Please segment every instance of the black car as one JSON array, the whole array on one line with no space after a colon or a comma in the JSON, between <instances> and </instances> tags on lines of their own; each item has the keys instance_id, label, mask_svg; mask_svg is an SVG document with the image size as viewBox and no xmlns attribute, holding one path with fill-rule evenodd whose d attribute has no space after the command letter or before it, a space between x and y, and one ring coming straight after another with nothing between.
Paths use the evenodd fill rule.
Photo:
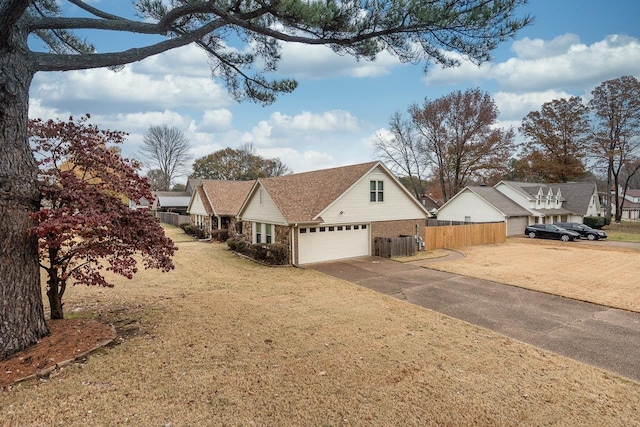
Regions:
<instances>
[{"instance_id":1,"label":"black car","mask_svg":"<svg viewBox=\"0 0 640 427\"><path fill-rule=\"evenodd\" d=\"M533 224L526 227L524 234L532 239L537 237L541 238L558 239L565 241L572 241L580 238L580 234L577 232L565 229L557 225L549 224Z\"/></svg>"},{"instance_id":2,"label":"black car","mask_svg":"<svg viewBox=\"0 0 640 427\"><path fill-rule=\"evenodd\" d=\"M607 238L607 233L601 230L594 229L584 224L578 223L563 222L559 222L554 224L565 229L574 231L579 233L583 237L589 240L595 240Z\"/></svg>"}]
</instances>

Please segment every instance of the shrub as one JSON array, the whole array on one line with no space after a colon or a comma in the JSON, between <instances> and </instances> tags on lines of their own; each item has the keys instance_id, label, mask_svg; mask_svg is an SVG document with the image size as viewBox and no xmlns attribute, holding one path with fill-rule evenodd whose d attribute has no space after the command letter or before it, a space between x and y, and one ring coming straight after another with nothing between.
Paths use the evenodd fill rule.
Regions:
<instances>
[{"instance_id":1,"label":"shrub","mask_svg":"<svg viewBox=\"0 0 640 427\"><path fill-rule=\"evenodd\" d=\"M229 237L229 234L227 229L221 229L217 230L212 230L211 235L212 239L219 242L223 242L228 241Z\"/></svg>"},{"instance_id":2,"label":"shrub","mask_svg":"<svg viewBox=\"0 0 640 427\"><path fill-rule=\"evenodd\" d=\"M194 236L198 239L204 239L208 237L206 232L203 227L194 227L192 229Z\"/></svg>"},{"instance_id":3,"label":"shrub","mask_svg":"<svg viewBox=\"0 0 640 427\"><path fill-rule=\"evenodd\" d=\"M249 251L249 244L247 241L240 237L235 237L227 240L227 244L231 250L244 254L247 254Z\"/></svg>"},{"instance_id":4,"label":"shrub","mask_svg":"<svg viewBox=\"0 0 640 427\"><path fill-rule=\"evenodd\" d=\"M268 245L266 261L267 262L274 265L284 265L288 264L288 248L285 244L276 243Z\"/></svg>"},{"instance_id":5,"label":"shrub","mask_svg":"<svg viewBox=\"0 0 640 427\"><path fill-rule=\"evenodd\" d=\"M187 234L191 235L192 233L193 235L193 230L191 226L188 224L182 224L178 227L180 228Z\"/></svg>"},{"instance_id":6,"label":"shrub","mask_svg":"<svg viewBox=\"0 0 640 427\"><path fill-rule=\"evenodd\" d=\"M596 229L601 229L604 225L609 225L610 221L605 217L600 217L591 216L587 217L584 217L583 223L586 225Z\"/></svg>"},{"instance_id":7,"label":"shrub","mask_svg":"<svg viewBox=\"0 0 640 427\"><path fill-rule=\"evenodd\" d=\"M258 243L251 245L250 254L254 259L262 261L265 261L267 257L268 247L266 244Z\"/></svg>"},{"instance_id":8,"label":"shrub","mask_svg":"<svg viewBox=\"0 0 640 427\"><path fill-rule=\"evenodd\" d=\"M286 245L276 243L274 244L266 244L262 243L258 244L250 244L244 239L240 237L231 237L226 242L230 249L236 252L240 253L267 264L276 265L288 265L288 249Z\"/></svg>"}]
</instances>

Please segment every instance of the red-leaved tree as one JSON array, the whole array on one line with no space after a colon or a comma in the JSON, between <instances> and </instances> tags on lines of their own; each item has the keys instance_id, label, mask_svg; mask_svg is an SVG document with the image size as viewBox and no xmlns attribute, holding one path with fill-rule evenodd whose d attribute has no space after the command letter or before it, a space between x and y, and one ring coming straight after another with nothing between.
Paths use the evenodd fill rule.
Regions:
<instances>
[{"instance_id":1,"label":"red-leaved tree","mask_svg":"<svg viewBox=\"0 0 640 427\"><path fill-rule=\"evenodd\" d=\"M125 136L124 132L99 130L97 126L88 123L90 116L86 115L77 120L59 121L30 120L29 129L33 150L39 165L42 197L42 208L30 216L38 223L30 230L38 237L40 265L48 273L47 294L53 319L63 319L63 298L69 279L78 284L112 286L102 274L106 269L131 279L138 269L137 258L141 259L145 268L157 268L167 272L174 268L171 258L177 248L165 234L159 222L146 210L130 210L127 200L152 199L148 182L138 175L139 163L121 157L117 144L121 143Z\"/></svg>"}]
</instances>

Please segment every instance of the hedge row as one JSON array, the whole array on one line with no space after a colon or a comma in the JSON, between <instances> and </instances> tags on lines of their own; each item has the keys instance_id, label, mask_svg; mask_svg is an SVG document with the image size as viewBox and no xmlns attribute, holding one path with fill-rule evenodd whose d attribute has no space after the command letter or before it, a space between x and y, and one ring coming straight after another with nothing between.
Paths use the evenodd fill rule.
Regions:
<instances>
[{"instance_id":1,"label":"hedge row","mask_svg":"<svg viewBox=\"0 0 640 427\"><path fill-rule=\"evenodd\" d=\"M226 242L229 237L228 230L226 229L212 230L208 236L203 227L191 226L190 224L184 223L179 226L185 233L193 236L199 239L204 239L210 237L215 241L222 242Z\"/></svg>"},{"instance_id":2,"label":"hedge row","mask_svg":"<svg viewBox=\"0 0 640 427\"><path fill-rule=\"evenodd\" d=\"M288 265L288 250L287 246L279 243L265 244L251 244L239 236L227 240L227 244L231 250L268 264L275 265Z\"/></svg>"}]
</instances>

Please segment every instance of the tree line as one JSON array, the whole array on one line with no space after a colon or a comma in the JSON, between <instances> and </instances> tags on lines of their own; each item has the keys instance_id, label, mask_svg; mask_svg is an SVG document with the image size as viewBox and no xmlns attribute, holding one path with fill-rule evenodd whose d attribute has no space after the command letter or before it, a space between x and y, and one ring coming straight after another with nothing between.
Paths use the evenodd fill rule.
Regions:
<instances>
[{"instance_id":1,"label":"tree line","mask_svg":"<svg viewBox=\"0 0 640 427\"><path fill-rule=\"evenodd\" d=\"M489 94L478 89L454 92L434 100L426 99L422 105L415 103L409 106L406 113L397 112L390 117L390 135L379 135L374 145L376 153L392 170L402 177L416 197L427 192L427 187L445 202L469 184L493 184L502 179L536 182L561 182L578 181L594 177L599 172L606 177L605 191L614 191L615 221L621 220L621 201L630 185L640 178L640 83L634 76L623 76L602 82L591 93L591 99L586 103L579 97L563 98L544 103L539 110L532 111L524 117L518 130L525 142L516 143L516 132L512 129L503 129L498 126L498 108Z\"/></svg>"}]
</instances>

